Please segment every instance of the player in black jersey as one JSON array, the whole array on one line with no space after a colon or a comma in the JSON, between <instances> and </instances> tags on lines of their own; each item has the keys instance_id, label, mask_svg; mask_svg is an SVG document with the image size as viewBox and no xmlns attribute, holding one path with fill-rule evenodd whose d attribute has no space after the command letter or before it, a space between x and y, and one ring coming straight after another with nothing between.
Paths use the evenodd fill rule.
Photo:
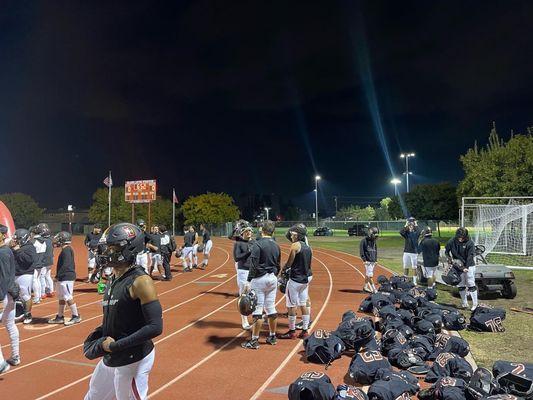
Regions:
<instances>
[{"instance_id":1,"label":"player in black jersey","mask_svg":"<svg viewBox=\"0 0 533 400\"><path fill-rule=\"evenodd\" d=\"M289 331L279 336L282 339L293 339L297 338L305 339L308 335L308 330L310 317L309 310L307 306L309 283L309 272L311 269L312 251L305 241L307 230L304 226L298 225L290 228L289 232L292 243L288 259L283 269L284 272L290 267L290 277L287 283L286 290L286 303L288 311L288 319ZM296 332L296 321L297 307L299 307L302 315L302 331L297 337Z\"/></svg>"},{"instance_id":2,"label":"player in black jersey","mask_svg":"<svg viewBox=\"0 0 533 400\"><path fill-rule=\"evenodd\" d=\"M263 310L268 317L269 335L265 342L271 345L276 345L277 312L276 307L277 277L280 267L281 250L276 242L272 237L275 229L275 223L267 219L262 225L261 230L261 238L253 243L250 257L251 263L246 285L244 291L245 293L252 289L257 294L257 305L253 313L254 322L251 340L242 343L241 346L246 349L259 349L258 341L260 332L263 324Z\"/></svg>"},{"instance_id":3,"label":"player in black jersey","mask_svg":"<svg viewBox=\"0 0 533 400\"><path fill-rule=\"evenodd\" d=\"M203 258L202 262L199 267L200 269L204 269L207 267L211 249L213 244L211 238L210 233L207 229L204 224L200 224L200 232L202 236L203 252Z\"/></svg>"},{"instance_id":4,"label":"player in black jersey","mask_svg":"<svg viewBox=\"0 0 533 400\"><path fill-rule=\"evenodd\" d=\"M254 241L253 236L253 230L250 226L246 226L240 229L239 236L235 236L235 242L233 252L234 259L237 270L237 282L239 290L239 295L243 294L246 285L251 263L251 259L250 258L252 246ZM248 330L251 328L247 316L241 315L241 322L243 329Z\"/></svg>"},{"instance_id":5,"label":"player in black jersey","mask_svg":"<svg viewBox=\"0 0 533 400\"><path fill-rule=\"evenodd\" d=\"M194 251L194 247L198 242L198 235L195 231L194 226L190 225L187 231L184 235L184 243L181 255L183 264L184 272L192 272L192 268L196 268L196 263L192 260L195 259ZM187 258L189 258L190 266L187 265Z\"/></svg>"},{"instance_id":6,"label":"player in black jersey","mask_svg":"<svg viewBox=\"0 0 533 400\"><path fill-rule=\"evenodd\" d=\"M91 378L89 390L85 396L85 400L115 399L120 400L145 399L148 391L148 377L154 362L155 352L152 339L162 333L162 309L152 280L141 267L135 264L136 255L144 249L144 236L137 226L127 223L119 223L112 226L104 233L107 249L103 256L108 265L113 268L113 274L106 287L103 300L103 322L90 336L88 340L97 342L100 350L104 352L103 358L97 365Z\"/></svg>"},{"instance_id":7,"label":"player in black jersey","mask_svg":"<svg viewBox=\"0 0 533 400\"><path fill-rule=\"evenodd\" d=\"M87 279L85 282L89 283L94 270L96 266L96 260L97 248L101 238L102 234L101 224L94 224L92 232L88 233L84 241L84 243L88 250L88 272Z\"/></svg>"}]
</instances>

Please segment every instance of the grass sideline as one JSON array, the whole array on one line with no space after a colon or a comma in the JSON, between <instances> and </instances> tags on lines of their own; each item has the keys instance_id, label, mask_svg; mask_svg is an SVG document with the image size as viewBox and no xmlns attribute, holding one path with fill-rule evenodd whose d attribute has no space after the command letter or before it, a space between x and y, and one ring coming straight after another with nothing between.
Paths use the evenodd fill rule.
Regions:
<instances>
[{"instance_id":1,"label":"grass sideline","mask_svg":"<svg viewBox=\"0 0 533 400\"><path fill-rule=\"evenodd\" d=\"M496 297L480 298L480 302L488 303L496 307L504 308L507 313L507 317L503 324L507 332L498 334L494 333L477 333L464 330L460 332L461 336L469 342L473 354L478 365L491 369L494 362L501 359L511 361L533 363L533 315L511 311L511 307L521 308L525 306L533 307L533 272L514 270L518 292L517 297L512 300ZM378 244L378 262L397 273L402 273L402 267L403 239L397 234L379 238ZM346 237L309 237L311 246L342 251L359 256L359 247L360 237ZM441 303L459 305L460 301L454 289L439 284L437 301ZM441 244L445 243L450 237L442 237ZM470 311L464 313L469 318Z\"/></svg>"}]
</instances>

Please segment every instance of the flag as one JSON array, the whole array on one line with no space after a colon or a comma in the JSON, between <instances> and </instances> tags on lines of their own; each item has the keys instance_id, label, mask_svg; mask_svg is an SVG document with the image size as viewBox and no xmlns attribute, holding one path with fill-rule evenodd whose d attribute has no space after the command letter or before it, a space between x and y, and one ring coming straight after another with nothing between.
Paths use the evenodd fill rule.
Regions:
<instances>
[{"instance_id":1,"label":"flag","mask_svg":"<svg viewBox=\"0 0 533 400\"><path fill-rule=\"evenodd\" d=\"M109 173L109 177L108 175L104 180L103 183L109 188L113 186L113 182L112 180L111 173Z\"/></svg>"},{"instance_id":2,"label":"flag","mask_svg":"<svg viewBox=\"0 0 533 400\"><path fill-rule=\"evenodd\" d=\"M173 188L173 203L178 204L179 202L177 197L175 193L175 191Z\"/></svg>"}]
</instances>

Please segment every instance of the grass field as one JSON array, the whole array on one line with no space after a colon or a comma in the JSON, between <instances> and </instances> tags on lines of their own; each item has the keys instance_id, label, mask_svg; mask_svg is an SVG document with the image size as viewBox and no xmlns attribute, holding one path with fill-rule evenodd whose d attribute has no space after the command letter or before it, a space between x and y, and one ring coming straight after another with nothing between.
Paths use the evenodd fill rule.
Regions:
<instances>
[{"instance_id":1,"label":"grass field","mask_svg":"<svg viewBox=\"0 0 533 400\"><path fill-rule=\"evenodd\" d=\"M480 333L465 331L459 333L470 343L473 355L479 365L484 367L491 368L494 361L501 359L520 362L533 362L533 315L511 311L511 307L519 308L524 306L533 307L533 272L529 271L514 271L519 295L513 300L503 299L498 297L480 298L480 301L506 309L507 315L504 325L506 332L498 334L494 333ZM391 232L380 237L378 244L378 255L379 263L398 273L402 272L403 239L396 233ZM310 237L310 244L315 247L342 251L359 256L359 244L360 238L355 237L349 238L344 230L344 236L324 237ZM438 302L456 305L461 304L458 296L453 289L439 284ZM450 237L442 237L441 244L445 243ZM467 318L470 312L466 312Z\"/></svg>"}]
</instances>

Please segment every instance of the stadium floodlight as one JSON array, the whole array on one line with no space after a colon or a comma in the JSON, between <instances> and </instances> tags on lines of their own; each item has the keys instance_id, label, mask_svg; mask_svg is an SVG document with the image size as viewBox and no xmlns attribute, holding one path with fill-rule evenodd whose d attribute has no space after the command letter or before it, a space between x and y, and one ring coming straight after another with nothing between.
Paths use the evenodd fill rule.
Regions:
<instances>
[{"instance_id":1,"label":"stadium floodlight","mask_svg":"<svg viewBox=\"0 0 533 400\"><path fill-rule=\"evenodd\" d=\"M409 170L409 158L415 157L415 153L413 152L409 152L411 153L402 153L401 152L400 157L405 159L405 173L404 173L406 176L406 191L408 194L409 190L409 175L413 175L412 174Z\"/></svg>"},{"instance_id":2,"label":"stadium floodlight","mask_svg":"<svg viewBox=\"0 0 533 400\"><path fill-rule=\"evenodd\" d=\"M271 209L271 207L264 207L264 209L266 212L266 219L269 220L269 212Z\"/></svg>"},{"instance_id":3,"label":"stadium floodlight","mask_svg":"<svg viewBox=\"0 0 533 400\"><path fill-rule=\"evenodd\" d=\"M318 187L318 181L322 178L318 175L316 175L315 178L315 190L314 188L315 194L315 212L316 224L316 228L318 228Z\"/></svg>"},{"instance_id":4,"label":"stadium floodlight","mask_svg":"<svg viewBox=\"0 0 533 400\"><path fill-rule=\"evenodd\" d=\"M389 182L394 185L394 188L395 192L394 192L397 197L398 194L398 189L397 187L400 183L401 185L401 180L397 178L394 178Z\"/></svg>"}]
</instances>

